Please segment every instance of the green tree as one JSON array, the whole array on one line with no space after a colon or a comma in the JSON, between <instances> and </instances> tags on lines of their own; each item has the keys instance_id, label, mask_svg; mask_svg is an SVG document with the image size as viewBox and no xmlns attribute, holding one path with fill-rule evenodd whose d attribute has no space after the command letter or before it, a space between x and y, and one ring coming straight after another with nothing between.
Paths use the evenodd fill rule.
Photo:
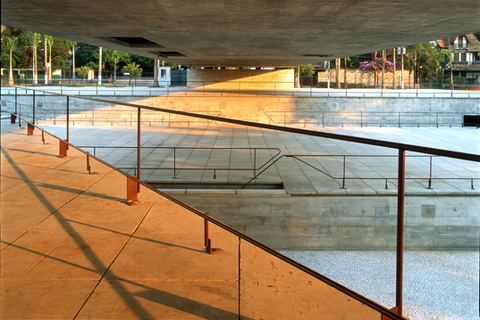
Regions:
<instances>
[{"instance_id":1,"label":"green tree","mask_svg":"<svg viewBox=\"0 0 480 320\"><path fill-rule=\"evenodd\" d=\"M9 37L6 41L7 47L9 51L9 57L10 55L9 62L9 79L8 83L9 85L13 85L14 84L13 75L13 52L16 48L17 47L18 39L17 37Z\"/></svg>"},{"instance_id":2,"label":"green tree","mask_svg":"<svg viewBox=\"0 0 480 320\"><path fill-rule=\"evenodd\" d=\"M55 41L53 37L47 35L46 38L48 54L48 63L47 67L48 73L48 79L47 83L50 84L52 84L52 67L53 69L52 60L52 49L54 42Z\"/></svg>"},{"instance_id":3,"label":"green tree","mask_svg":"<svg viewBox=\"0 0 480 320\"><path fill-rule=\"evenodd\" d=\"M454 89L453 74L453 55L451 51L447 49L443 49L442 48L441 53L446 56L449 62L450 72L450 83L452 91Z\"/></svg>"},{"instance_id":4,"label":"green tree","mask_svg":"<svg viewBox=\"0 0 480 320\"><path fill-rule=\"evenodd\" d=\"M428 42L423 43L411 45L406 47L407 53L405 56L405 68L411 72L413 71L416 79L434 77L437 75L439 66L440 66L443 60L443 55L437 48L437 47Z\"/></svg>"},{"instance_id":5,"label":"green tree","mask_svg":"<svg viewBox=\"0 0 480 320\"><path fill-rule=\"evenodd\" d=\"M32 47L32 64L33 70L32 83L33 85L37 85L38 81L38 69L37 64L38 66L37 51L37 46L40 40L41 36L40 34L35 33L31 32L27 32L28 39L30 44Z\"/></svg>"},{"instance_id":6,"label":"green tree","mask_svg":"<svg viewBox=\"0 0 480 320\"><path fill-rule=\"evenodd\" d=\"M140 68L142 68L142 70L153 70L154 65L154 61L155 59L145 57L134 55L132 54L129 61L134 62L139 65Z\"/></svg>"},{"instance_id":7,"label":"green tree","mask_svg":"<svg viewBox=\"0 0 480 320\"><path fill-rule=\"evenodd\" d=\"M309 65L300 66L300 76L303 77L308 77L312 76L315 72L314 68L311 64L307 64Z\"/></svg>"},{"instance_id":8,"label":"green tree","mask_svg":"<svg viewBox=\"0 0 480 320\"><path fill-rule=\"evenodd\" d=\"M116 65L120 62L129 62L131 56L127 53L109 49L105 48L103 54L104 52L104 57L105 61L111 65L113 65L113 82L115 87L116 85L116 70L118 69L118 65Z\"/></svg>"},{"instance_id":9,"label":"green tree","mask_svg":"<svg viewBox=\"0 0 480 320\"><path fill-rule=\"evenodd\" d=\"M82 80L83 81L88 75L91 69L90 68L86 66L81 66L83 67L78 68L78 73L80 76Z\"/></svg>"},{"instance_id":10,"label":"green tree","mask_svg":"<svg viewBox=\"0 0 480 320\"><path fill-rule=\"evenodd\" d=\"M98 47L97 47L82 43L78 43L77 49L76 52L76 62L78 66L86 66L89 62L98 63L98 56L94 58L94 54L97 53L98 55Z\"/></svg>"},{"instance_id":11,"label":"green tree","mask_svg":"<svg viewBox=\"0 0 480 320\"><path fill-rule=\"evenodd\" d=\"M131 85L131 80L135 78L135 79L141 77L143 69L138 65L134 62L130 63L128 63L127 66L126 66L122 68L122 72L127 73L128 73L129 77L129 85Z\"/></svg>"}]
</instances>

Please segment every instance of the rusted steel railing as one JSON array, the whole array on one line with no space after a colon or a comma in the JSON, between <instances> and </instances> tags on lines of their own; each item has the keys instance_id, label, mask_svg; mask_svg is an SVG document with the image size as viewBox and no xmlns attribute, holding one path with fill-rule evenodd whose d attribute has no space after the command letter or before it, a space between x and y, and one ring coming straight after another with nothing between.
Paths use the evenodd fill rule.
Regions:
<instances>
[{"instance_id":1,"label":"rusted steel railing","mask_svg":"<svg viewBox=\"0 0 480 320\"><path fill-rule=\"evenodd\" d=\"M397 206L398 210L397 235L397 261L396 306L390 311L353 291L284 256L272 249L246 236L180 201L145 184L140 180L140 176L132 176L122 171L119 171L135 182L160 194L194 213L266 251L306 272L367 305L393 319L402 319L403 289L403 250L404 224L405 172L405 152L415 152L470 161L480 162L480 155L414 145L367 138L324 132L315 131L297 128L259 123L248 121L197 114L190 112L145 106L132 103L113 102L118 105L122 105L142 110L149 110L215 121L256 128L273 130L311 136L389 148L398 150L398 177ZM113 103L112 101L87 97L59 94L54 92L42 91L47 94L51 94L103 103ZM35 104L33 104L33 121L31 125L35 126ZM141 133L140 131L141 125L139 120L137 133L139 142ZM117 170L115 167L97 158L97 160ZM140 169L139 161L136 170ZM28 87L24 90L33 90ZM71 145L67 140L66 144Z\"/></svg>"}]
</instances>

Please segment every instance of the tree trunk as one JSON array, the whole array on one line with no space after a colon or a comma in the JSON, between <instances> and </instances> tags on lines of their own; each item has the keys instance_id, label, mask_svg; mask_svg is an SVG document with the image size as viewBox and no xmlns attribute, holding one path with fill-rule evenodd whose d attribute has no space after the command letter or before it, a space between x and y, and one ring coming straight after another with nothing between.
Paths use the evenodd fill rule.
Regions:
<instances>
[{"instance_id":1,"label":"tree trunk","mask_svg":"<svg viewBox=\"0 0 480 320\"><path fill-rule=\"evenodd\" d=\"M98 85L101 85L102 83L102 47L99 47L99 64L98 81Z\"/></svg>"},{"instance_id":2,"label":"tree trunk","mask_svg":"<svg viewBox=\"0 0 480 320\"><path fill-rule=\"evenodd\" d=\"M159 85L158 77L159 77L158 73L159 65L159 61L160 60L156 59L154 61L154 82L153 86L156 87L160 86Z\"/></svg>"},{"instance_id":3,"label":"tree trunk","mask_svg":"<svg viewBox=\"0 0 480 320\"><path fill-rule=\"evenodd\" d=\"M116 66L117 62L115 57L114 59L114 63L113 78L113 83L115 87L116 85L116 71L117 67Z\"/></svg>"},{"instance_id":4,"label":"tree trunk","mask_svg":"<svg viewBox=\"0 0 480 320\"><path fill-rule=\"evenodd\" d=\"M76 78L75 61L75 44L73 44L72 47L72 85L75 86L76 86Z\"/></svg>"},{"instance_id":5,"label":"tree trunk","mask_svg":"<svg viewBox=\"0 0 480 320\"><path fill-rule=\"evenodd\" d=\"M9 70L9 79L8 84L12 86L13 84L14 86L13 73L13 58L12 53L13 55L13 51L11 48L10 53Z\"/></svg>"},{"instance_id":6,"label":"tree trunk","mask_svg":"<svg viewBox=\"0 0 480 320\"><path fill-rule=\"evenodd\" d=\"M49 84L53 84L52 77L52 52L51 54L52 49L52 45L49 44L49 66L48 70L49 76Z\"/></svg>"},{"instance_id":7,"label":"tree trunk","mask_svg":"<svg viewBox=\"0 0 480 320\"><path fill-rule=\"evenodd\" d=\"M38 34L34 33L33 40L33 63L33 68L32 83L33 85L37 85L38 81L37 59L37 35Z\"/></svg>"},{"instance_id":8,"label":"tree trunk","mask_svg":"<svg viewBox=\"0 0 480 320\"><path fill-rule=\"evenodd\" d=\"M450 72L451 86L451 90L454 90L453 72L453 59L452 59L450 64L451 64L450 68Z\"/></svg>"},{"instance_id":9,"label":"tree trunk","mask_svg":"<svg viewBox=\"0 0 480 320\"><path fill-rule=\"evenodd\" d=\"M396 89L395 76L396 78L396 48L394 48L393 51L393 72L392 85L392 89Z\"/></svg>"},{"instance_id":10,"label":"tree trunk","mask_svg":"<svg viewBox=\"0 0 480 320\"><path fill-rule=\"evenodd\" d=\"M339 90L341 88L340 81L340 59L336 59L335 61L336 67L336 85Z\"/></svg>"},{"instance_id":11,"label":"tree trunk","mask_svg":"<svg viewBox=\"0 0 480 320\"><path fill-rule=\"evenodd\" d=\"M44 65L45 73L44 77L45 83L46 86L48 83L48 59L47 42L47 36L45 36L44 41L44 57L45 63L44 61L45 67Z\"/></svg>"},{"instance_id":12,"label":"tree trunk","mask_svg":"<svg viewBox=\"0 0 480 320\"><path fill-rule=\"evenodd\" d=\"M386 59L385 54L385 50L383 50L382 53L382 89L385 89L385 65Z\"/></svg>"},{"instance_id":13,"label":"tree trunk","mask_svg":"<svg viewBox=\"0 0 480 320\"><path fill-rule=\"evenodd\" d=\"M327 88L330 89L330 79L331 75L330 60L328 62L328 66L327 81Z\"/></svg>"}]
</instances>

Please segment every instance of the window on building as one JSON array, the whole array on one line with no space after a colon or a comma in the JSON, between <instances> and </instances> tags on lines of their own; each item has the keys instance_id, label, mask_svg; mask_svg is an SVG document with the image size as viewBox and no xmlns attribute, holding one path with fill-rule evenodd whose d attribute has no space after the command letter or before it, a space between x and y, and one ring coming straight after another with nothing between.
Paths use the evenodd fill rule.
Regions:
<instances>
[{"instance_id":1,"label":"window on building","mask_svg":"<svg viewBox=\"0 0 480 320\"><path fill-rule=\"evenodd\" d=\"M460 53L456 52L458 53L454 53L454 61L460 62L463 61L467 61L467 53Z\"/></svg>"},{"instance_id":2,"label":"window on building","mask_svg":"<svg viewBox=\"0 0 480 320\"><path fill-rule=\"evenodd\" d=\"M467 40L465 36L460 36L456 38L455 43L455 48L459 49L463 49L467 48Z\"/></svg>"},{"instance_id":3,"label":"window on building","mask_svg":"<svg viewBox=\"0 0 480 320\"><path fill-rule=\"evenodd\" d=\"M472 53L472 61L480 61L480 57L477 52L473 52L475 53Z\"/></svg>"}]
</instances>

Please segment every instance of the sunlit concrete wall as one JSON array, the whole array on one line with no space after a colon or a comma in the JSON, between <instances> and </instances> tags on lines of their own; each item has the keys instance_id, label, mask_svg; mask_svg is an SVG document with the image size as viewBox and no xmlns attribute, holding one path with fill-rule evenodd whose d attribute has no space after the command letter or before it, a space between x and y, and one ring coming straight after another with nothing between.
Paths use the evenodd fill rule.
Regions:
<instances>
[{"instance_id":1,"label":"sunlit concrete wall","mask_svg":"<svg viewBox=\"0 0 480 320\"><path fill-rule=\"evenodd\" d=\"M218 195L203 193L199 195L174 192L173 196L209 214L230 226L276 249L363 249L367 250L388 249L395 249L397 229L397 199L393 196L298 196L254 194L242 195ZM471 249L478 250L478 230L480 223L477 209L480 205L480 198L476 196L407 196L405 200L405 249Z\"/></svg>"},{"instance_id":2,"label":"sunlit concrete wall","mask_svg":"<svg viewBox=\"0 0 480 320\"><path fill-rule=\"evenodd\" d=\"M272 90L289 89L294 88L294 69L268 70L229 69L187 69L188 88L222 89L235 90L240 90L261 89Z\"/></svg>"},{"instance_id":3,"label":"sunlit concrete wall","mask_svg":"<svg viewBox=\"0 0 480 320\"><path fill-rule=\"evenodd\" d=\"M152 96L91 96L94 98L114 101L108 104L73 98L70 99L70 119L75 120L88 119L93 116L98 120L105 119L114 124L126 124L134 120L136 111L132 108L115 104L115 102L127 102L152 107L170 109L271 124L284 124L306 126L322 125L323 119L327 122L340 124L352 122L368 124L376 126L398 125L398 113L402 113L401 118L403 123L422 126L433 125L437 119L437 113L444 113L438 116L441 123L453 123L458 126L463 122L463 114L480 114L480 99L468 98L377 98L315 97L263 96L235 94L231 96L185 95L180 92L176 95L151 97ZM37 95L36 100L36 117L47 119L66 113L66 97L46 96ZM195 123L194 119L152 111L144 111L142 118L146 123L166 125L173 122L177 125L191 125ZM18 103L28 107L23 107L22 112L31 111L32 97L28 95L18 95ZM14 97L6 97L1 98L9 101L10 108Z\"/></svg>"}]
</instances>

